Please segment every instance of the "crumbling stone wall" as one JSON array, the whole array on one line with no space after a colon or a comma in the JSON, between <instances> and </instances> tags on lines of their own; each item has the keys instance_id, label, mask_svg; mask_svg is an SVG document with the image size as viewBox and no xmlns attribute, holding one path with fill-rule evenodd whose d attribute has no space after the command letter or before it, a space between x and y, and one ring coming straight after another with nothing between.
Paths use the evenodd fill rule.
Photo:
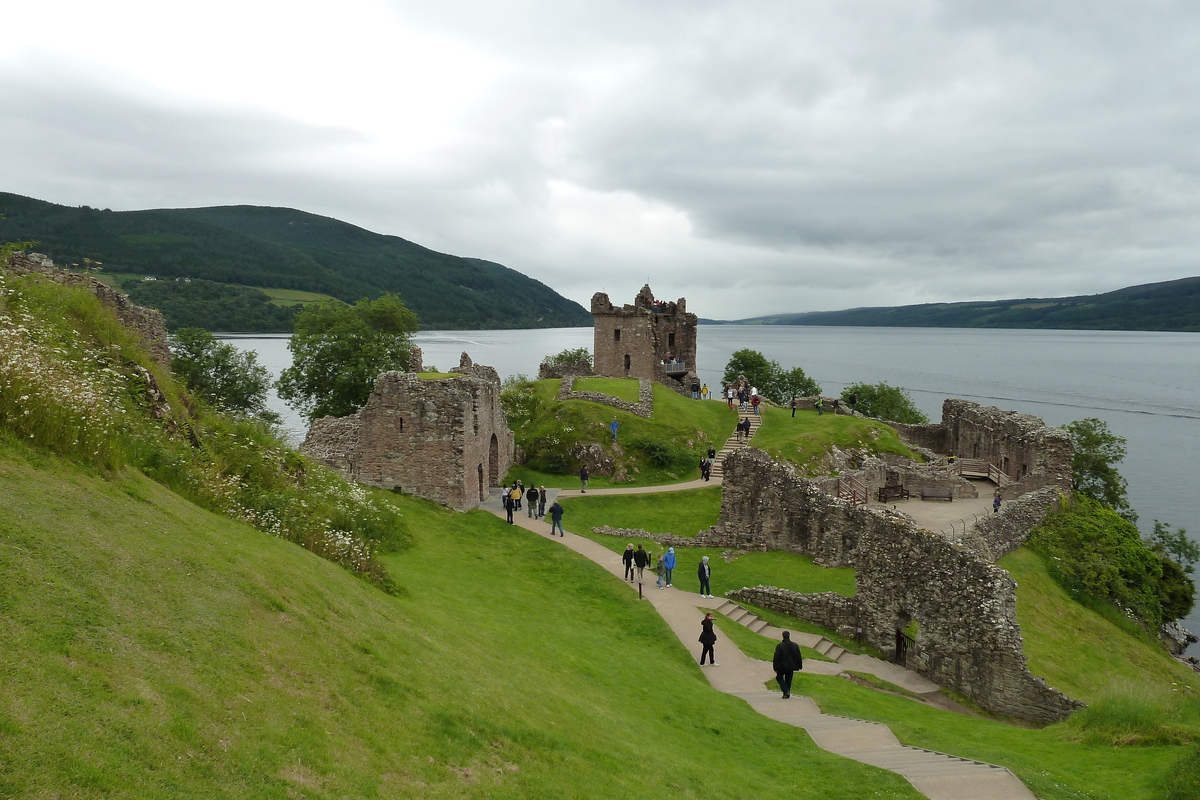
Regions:
<instances>
[{"instance_id":1,"label":"crumbling stone wall","mask_svg":"<svg viewBox=\"0 0 1200 800\"><path fill-rule=\"evenodd\" d=\"M917 621L917 649L908 664L937 683L954 687L991 711L1046 723L1064 717L1080 705L1028 673L1016 613L1015 582L980 551L918 527L909 516L886 508L854 505L823 493L814 482L799 477L789 465L776 463L760 451L747 448L726 457L719 530L724 538L744 548L781 549L804 553L823 565L855 567L857 580L856 611L864 637L888 658L896 654L898 632ZM1015 517L983 535L1000 550L1015 538L1015 525L1032 520L1037 501L1009 510ZM812 607L811 601L787 597L791 606ZM770 598L757 596L756 604L766 604Z\"/></svg>"},{"instance_id":2,"label":"crumbling stone wall","mask_svg":"<svg viewBox=\"0 0 1200 800\"><path fill-rule=\"evenodd\" d=\"M1000 490L1006 499L1046 487L1070 488L1073 447L1069 434L1065 430L1048 426L1037 416L983 406L963 399L949 398L944 401L941 423L928 425L907 425L891 423L905 442L945 454L967 459L980 459L997 466L1013 483Z\"/></svg>"},{"instance_id":3,"label":"crumbling stone wall","mask_svg":"<svg viewBox=\"0 0 1200 800\"><path fill-rule=\"evenodd\" d=\"M592 365L586 360L581 360L571 364L553 364L543 361L539 366L538 379L560 379L568 377L584 377L593 375Z\"/></svg>"},{"instance_id":4,"label":"crumbling stone wall","mask_svg":"<svg viewBox=\"0 0 1200 800\"><path fill-rule=\"evenodd\" d=\"M464 511L477 506L508 472L513 461L514 441L499 400L500 380L494 368L474 364L464 352L454 378L423 380L414 373L389 372L378 376L367 404L352 416L315 420L300 451L342 473L348 479L387 489L396 488Z\"/></svg>"},{"instance_id":5,"label":"crumbling stone wall","mask_svg":"<svg viewBox=\"0 0 1200 800\"><path fill-rule=\"evenodd\" d=\"M591 308L594 319L594 375L610 377L637 377L659 382L683 394L689 393L691 380L696 377L697 316L686 311L685 298L663 304L656 301L649 286L645 284L635 299L634 304L615 309L606 293L597 293L592 297ZM670 357L682 359L686 373L668 375L663 360Z\"/></svg>"},{"instance_id":6,"label":"crumbling stone wall","mask_svg":"<svg viewBox=\"0 0 1200 800\"><path fill-rule=\"evenodd\" d=\"M1004 502L999 511L978 521L966 535L971 537L971 546L985 558L994 562L1021 546L1033 529L1042 524L1048 514L1062 503L1067 496L1059 488L1050 487L1025 494L1014 500Z\"/></svg>"},{"instance_id":7,"label":"crumbling stone wall","mask_svg":"<svg viewBox=\"0 0 1200 800\"><path fill-rule=\"evenodd\" d=\"M627 401L604 393L588 391L574 391L575 376L569 375L562 378L558 397L559 401L572 400L583 400L602 404L646 418L651 418L653 413L653 393L651 381L643 378L639 380L639 400L635 402Z\"/></svg>"},{"instance_id":8,"label":"crumbling stone wall","mask_svg":"<svg viewBox=\"0 0 1200 800\"><path fill-rule=\"evenodd\" d=\"M859 617L857 600L831 592L804 594L768 586L744 587L745 588L728 592L726 596L737 601L763 608L779 611L834 631L841 635L852 638L856 635Z\"/></svg>"},{"instance_id":9,"label":"crumbling stone wall","mask_svg":"<svg viewBox=\"0 0 1200 800\"><path fill-rule=\"evenodd\" d=\"M49 257L38 253L14 253L9 257L8 270L17 275L37 274L64 285L85 289L94 295L117 316L119 320L139 338L141 344L154 361L166 369L170 368L171 356L164 318L159 311L135 305L126 295L91 276L57 268Z\"/></svg>"}]
</instances>

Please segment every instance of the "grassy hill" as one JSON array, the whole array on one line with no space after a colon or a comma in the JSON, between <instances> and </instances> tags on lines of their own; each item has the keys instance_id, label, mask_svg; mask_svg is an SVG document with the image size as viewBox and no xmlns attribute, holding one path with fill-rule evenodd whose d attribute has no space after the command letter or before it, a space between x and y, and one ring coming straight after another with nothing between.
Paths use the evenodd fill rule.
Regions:
<instances>
[{"instance_id":1,"label":"grassy hill","mask_svg":"<svg viewBox=\"0 0 1200 800\"><path fill-rule=\"evenodd\" d=\"M104 270L159 278L155 293L134 300L158 302L174 323L176 307L198 301L203 281L267 289L282 289L327 294L349 302L398 291L426 329L532 328L591 325L591 316L583 307L519 272L492 262L438 253L398 237L382 235L330 218L284 208L241 206L116 212L85 207L67 207L8 193L0 193L0 241L38 241L37 250L51 256L60 265L102 262ZM276 330L279 323L244 314L238 330ZM189 277L195 285L174 281Z\"/></svg>"},{"instance_id":2,"label":"grassy hill","mask_svg":"<svg viewBox=\"0 0 1200 800\"><path fill-rule=\"evenodd\" d=\"M1034 298L990 301L922 304L896 307L870 307L828 312L813 312L771 315L737 321L743 324L841 326L999 328L1174 331L1200 331L1200 276L1171 281L1133 286L1102 294L1056 298Z\"/></svg>"}]
</instances>

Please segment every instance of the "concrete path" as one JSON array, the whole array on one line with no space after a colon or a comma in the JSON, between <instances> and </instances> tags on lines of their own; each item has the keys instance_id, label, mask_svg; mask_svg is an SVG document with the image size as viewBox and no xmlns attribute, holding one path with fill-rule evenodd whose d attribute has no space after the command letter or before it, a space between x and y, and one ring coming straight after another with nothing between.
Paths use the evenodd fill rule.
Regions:
<instances>
[{"instance_id":1,"label":"concrete path","mask_svg":"<svg viewBox=\"0 0 1200 800\"><path fill-rule=\"evenodd\" d=\"M1034 795L1007 769L959 757L902 745L885 725L823 714L811 699L797 696L784 701L778 692L766 691L764 683L775 677L770 663L748 658L728 640L718 641L719 664L702 668L711 685L717 690L740 697L762 715L805 729L822 749L900 774L930 800L1034 800ZM678 589L656 589L649 569L643 589L645 599L653 605L684 645L692 649L703 615L699 607L711 607L726 602ZM891 682L921 693L934 685L909 671L871 658L846 653L839 664L806 659L805 671L834 675L848 668L878 674ZM635 592L638 586L624 580L621 555L583 537L570 533L555 539L606 569ZM549 520L529 519L524 508L513 517L518 526L542 536L549 536ZM503 518L498 489L484 506ZM692 570L685 568L679 572L691 583ZM796 641L807 645L804 634L796 633ZM617 494L631 491L619 489L606 491ZM777 636L777 629L769 629L766 635Z\"/></svg>"}]
</instances>

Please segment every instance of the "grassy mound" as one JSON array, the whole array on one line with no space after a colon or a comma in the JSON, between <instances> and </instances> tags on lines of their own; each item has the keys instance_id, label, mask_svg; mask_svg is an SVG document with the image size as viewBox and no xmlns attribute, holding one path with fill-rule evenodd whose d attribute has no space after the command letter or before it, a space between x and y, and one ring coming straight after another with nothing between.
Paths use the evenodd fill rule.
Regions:
<instances>
[{"instance_id":1,"label":"grassy mound","mask_svg":"<svg viewBox=\"0 0 1200 800\"><path fill-rule=\"evenodd\" d=\"M402 597L388 596L337 567L281 540L202 510L134 472L104 480L64 461L8 445L0 453L0 568L0 645L5 692L0 693L0 796L329 798L342 797L592 797L598 785L613 796L647 798L763 796L783 792L800 797L918 797L901 778L820 752L803 732L750 713L739 700L712 692L690 655L655 613L604 572L549 541L511 529L486 513L454 514L420 501L388 497L420 533L410 553L385 557L408 590Z\"/></svg>"},{"instance_id":2,"label":"grassy mound","mask_svg":"<svg viewBox=\"0 0 1200 800\"><path fill-rule=\"evenodd\" d=\"M594 467L590 485L598 488L612 485L639 486L679 482L699 478L698 462L710 445L720 449L733 432L737 415L720 402L689 400L656 383L653 388L653 416L649 420L600 403L578 400L558 401L559 380L543 380L508 386L502 394L505 412L516 435L516 445L526 453L526 464L512 469L508 477L551 487L577 486L579 468L589 452L602 452L615 464L612 478L596 474ZM634 379L591 379L586 379L576 388L598 391L626 400L637 400L638 382ZM616 443L611 438L610 423L615 419L620 427Z\"/></svg>"},{"instance_id":3,"label":"grassy mound","mask_svg":"<svg viewBox=\"0 0 1200 800\"><path fill-rule=\"evenodd\" d=\"M790 409L764 406L760 408L762 422L753 439L754 446L765 451L775 459L792 464L800 474L812 477L827 475L828 471L822 464L823 457L835 447L843 451L860 450L875 454L891 454L914 458L915 454L901 441L893 428L876 420L830 414L819 415L814 411L798 410L793 419Z\"/></svg>"}]
</instances>

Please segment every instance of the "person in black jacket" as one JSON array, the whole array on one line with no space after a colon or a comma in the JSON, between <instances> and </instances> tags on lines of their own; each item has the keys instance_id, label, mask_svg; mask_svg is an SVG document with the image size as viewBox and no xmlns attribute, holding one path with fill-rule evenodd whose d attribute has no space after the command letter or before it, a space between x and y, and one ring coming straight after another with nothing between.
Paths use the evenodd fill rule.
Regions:
<instances>
[{"instance_id":1,"label":"person in black jacket","mask_svg":"<svg viewBox=\"0 0 1200 800\"><path fill-rule=\"evenodd\" d=\"M640 585L643 581L643 572L649 561L649 554L644 550L642 545L639 543L633 557L637 573L637 581Z\"/></svg>"},{"instance_id":2,"label":"person in black jacket","mask_svg":"<svg viewBox=\"0 0 1200 800\"><path fill-rule=\"evenodd\" d=\"M700 593L702 598L712 598L710 583L711 569L708 556L703 556L698 568L698 574L700 586Z\"/></svg>"},{"instance_id":3,"label":"person in black jacket","mask_svg":"<svg viewBox=\"0 0 1200 800\"><path fill-rule=\"evenodd\" d=\"M624 579L633 582L634 576L634 547L632 543L628 543L626 549L622 555L622 559L624 566Z\"/></svg>"},{"instance_id":4,"label":"person in black jacket","mask_svg":"<svg viewBox=\"0 0 1200 800\"><path fill-rule=\"evenodd\" d=\"M700 660L700 665L704 667L705 661L707 655L710 666L718 666L715 662L714 646L716 639L714 628L713 613L709 611L702 622L702 630L698 641L703 645Z\"/></svg>"},{"instance_id":5,"label":"person in black jacket","mask_svg":"<svg viewBox=\"0 0 1200 800\"><path fill-rule=\"evenodd\" d=\"M783 699L789 699L794 671L802 669L802 656L798 645L790 640L790 634L787 630L782 632L782 640L776 647L773 659L773 666L782 694Z\"/></svg>"},{"instance_id":6,"label":"person in black jacket","mask_svg":"<svg viewBox=\"0 0 1200 800\"><path fill-rule=\"evenodd\" d=\"M538 490L535 486L531 485L525 494L525 497L527 505L527 517L532 518L535 516L536 508L539 498Z\"/></svg>"}]
</instances>

